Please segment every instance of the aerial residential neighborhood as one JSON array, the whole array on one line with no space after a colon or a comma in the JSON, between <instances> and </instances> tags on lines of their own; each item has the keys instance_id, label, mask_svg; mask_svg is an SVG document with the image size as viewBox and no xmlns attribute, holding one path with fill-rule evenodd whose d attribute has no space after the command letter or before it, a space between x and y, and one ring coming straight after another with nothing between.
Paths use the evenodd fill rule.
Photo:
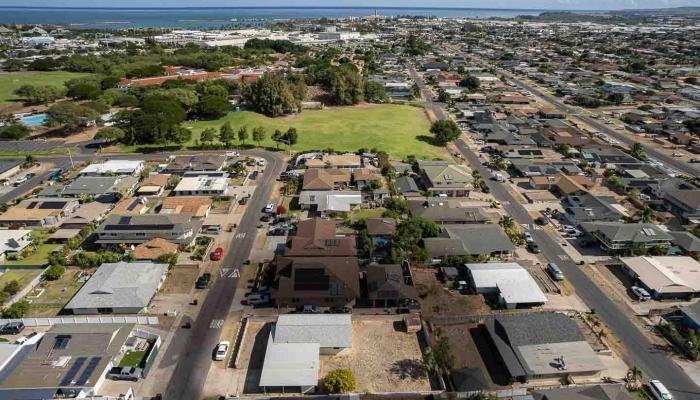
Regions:
<instances>
[{"instance_id":1,"label":"aerial residential neighborhood","mask_svg":"<svg viewBox=\"0 0 700 400\"><path fill-rule=\"evenodd\" d=\"M535 10L448 8L160 8L156 9L0 7L0 400L75 399L256 399L285 398L358 399L667 400L700 398L700 8L625 9L615 4L596 9L577 1L570 11L560 4Z\"/></svg>"}]
</instances>

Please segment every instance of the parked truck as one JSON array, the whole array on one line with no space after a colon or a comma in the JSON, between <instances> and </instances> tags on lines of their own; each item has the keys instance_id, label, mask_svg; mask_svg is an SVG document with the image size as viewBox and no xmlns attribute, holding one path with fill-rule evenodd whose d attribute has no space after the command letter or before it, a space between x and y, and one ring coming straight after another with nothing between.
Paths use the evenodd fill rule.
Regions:
<instances>
[{"instance_id":1,"label":"parked truck","mask_svg":"<svg viewBox=\"0 0 700 400\"><path fill-rule=\"evenodd\" d=\"M138 381L142 376L142 369L133 367L113 367L107 374L107 378L115 380L121 380Z\"/></svg>"}]
</instances>

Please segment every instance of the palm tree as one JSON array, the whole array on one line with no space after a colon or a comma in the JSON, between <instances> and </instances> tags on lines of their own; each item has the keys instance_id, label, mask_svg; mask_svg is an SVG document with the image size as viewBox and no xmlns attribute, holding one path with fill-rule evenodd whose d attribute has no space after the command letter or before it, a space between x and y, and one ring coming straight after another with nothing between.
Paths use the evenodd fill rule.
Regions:
<instances>
[{"instance_id":1,"label":"palm tree","mask_svg":"<svg viewBox=\"0 0 700 400\"><path fill-rule=\"evenodd\" d=\"M644 150L643 146L639 143L634 143L630 149L630 154L634 157L639 159L643 159L646 158L645 150Z\"/></svg>"},{"instance_id":2,"label":"palm tree","mask_svg":"<svg viewBox=\"0 0 700 400\"><path fill-rule=\"evenodd\" d=\"M653 212L648 203L645 203L645 204L640 213L640 222L645 223L649 223L653 222Z\"/></svg>"},{"instance_id":3,"label":"palm tree","mask_svg":"<svg viewBox=\"0 0 700 400\"><path fill-rule=\"evenodd\" d=\"M635 365L629 369L626 376L627 380L627 385L628 389L638 389L643 378L643 371L637 366Z\"/></svg>"}]
</instances>

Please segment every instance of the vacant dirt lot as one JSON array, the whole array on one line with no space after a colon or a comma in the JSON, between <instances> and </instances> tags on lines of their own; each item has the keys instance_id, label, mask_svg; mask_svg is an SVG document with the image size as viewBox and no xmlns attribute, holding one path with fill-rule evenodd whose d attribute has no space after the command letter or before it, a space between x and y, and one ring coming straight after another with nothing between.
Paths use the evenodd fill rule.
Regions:
<instances>
[{"instance_id":1,"label":"vacant dirt lot","mask_svg":"<svg viewBox=\"0 0 700 400\"><path fill-rule=\"evenodd\" d=\"M431 316L477 315L490 313L490 309L481 295L463 295L455 291L451 291L446 288L444 284L437 279L435 269L421 268L413 269L415 286L421 298L421 307L422 315L429 320Z\"/></svg>"},{"instance_id":2,"label":"vacant dirt lot","mask_svg":"<svg viewBox=\"0 0 700 400\"><path fill-rule=\"evenodd\" d=\"M339 368L348 368L354 373L357 383L357 392L410 392L430 390L430 384L427 376L422 366L422 357L417 335L403 332L394 328L401 319L373 318L353 320L353 347L346 353L333 356L322 356L321 371L321 378L329 371Z\"/></svg>"},{"instance_id":3,"label":"vacant dirt lot","mask_svg":"<svg viewBox=\"0 0 700 400\"><path fill-rule=\"evenodd\" d=\"M163 288L163 293L168 294L184 294L189 293L192 289L199 272L197 265L191 264L193 265L179 265L175 266L165 282Z\"/></svg>"}]
</instances>

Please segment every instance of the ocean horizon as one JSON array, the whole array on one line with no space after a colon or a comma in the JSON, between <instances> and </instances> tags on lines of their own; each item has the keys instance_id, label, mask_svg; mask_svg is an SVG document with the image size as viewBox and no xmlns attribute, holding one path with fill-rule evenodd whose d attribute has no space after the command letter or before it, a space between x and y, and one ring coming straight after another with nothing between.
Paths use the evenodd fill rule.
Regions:
<instances>
[{"instance_id":1,"label":"ocean horizon","mask_svg":"<svg viewBox=\"0 0 700 400\"><path fill-rule=\"evenodd\" d=\"M212 29L242 25L255 21L267 21L326 17L330 18L359 17L376 14L386 16L406 15L428 17L471 18L512 18L522 15L536 15L549 10L535 9L465 8L453 7L314 7L310 6L300 7L140 7L97 7L93 8L77 7L0 6L0 24L55 24L87 29L115 29L159 27L165 28ZM56 13L63 9L65 13ZM561 11L577 11L575 10L557 10Z\"/></svg>"}]
</instances>

